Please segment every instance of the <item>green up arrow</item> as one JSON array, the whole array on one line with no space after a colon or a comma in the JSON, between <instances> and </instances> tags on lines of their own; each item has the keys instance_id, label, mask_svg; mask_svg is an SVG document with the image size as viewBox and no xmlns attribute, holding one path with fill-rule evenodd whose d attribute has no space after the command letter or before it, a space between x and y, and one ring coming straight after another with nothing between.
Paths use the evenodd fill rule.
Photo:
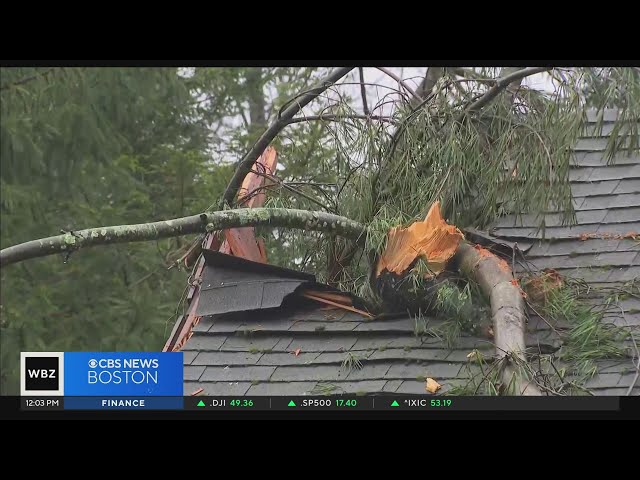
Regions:
<instances>
[{"instance_id":1,"label":"green up arrow","mask_svg":"<svg viewBox=\"0 0 640 480\"><path fill-rule=\"evenodd\" d=\"M395 400L394 400L391 405L391 407L399 407L399 405L397 401Z\"/></svg>"},{"instance_id":2,"label":"green up arrow","mask_svg":"<svg viewBox=\"0 0 640 480\"><path fill-rule=\"evenodd\" d=\"M196 405L199 407L204 407L205 405L205 404L202 400Z\"/></svg>"},{"instance_id":3,"label":"green up arrow","mask_svg":"<svg viewBox=\"0 0 640 480\"><path fill-rule=\"evenodd\" d=\"M288 407L295 407L296 405L294 401L292 400L288 403Z\"/></svg>"}]
</instances>

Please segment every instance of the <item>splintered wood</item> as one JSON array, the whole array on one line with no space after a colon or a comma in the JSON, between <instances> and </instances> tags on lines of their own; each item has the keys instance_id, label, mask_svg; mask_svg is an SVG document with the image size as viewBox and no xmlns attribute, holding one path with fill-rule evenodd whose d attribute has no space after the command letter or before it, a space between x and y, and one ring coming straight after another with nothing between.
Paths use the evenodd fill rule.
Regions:
<instances>
[{"instance_id":1,"label":"splintered wood","mask_svg":"<svg viewBox=\"0 0 640 480\"><path fill-rule=\"evenodd\" d=\"M262 207L266 199L265 189L269 182L265 177L274 173L276 169L277 155L274 147L267 147L264 153L257 159L251 172L247 174L239 191L238 200L241 206L249 208ZM224 231L225 240L220 248L220 252L267 264L266 254L263 240L255 238L255 231L253 227L245 227L243 228L232 228Z\"/></svg>"},{"instance_id":2,"label":"splintered wood","mask_svg":"<svg viewBox=\"0 0 640 480\"><path fill-rule=\"evenodd\" d=\"M464 238L462 232L456 227L445 222L441 215L439 202L435 202L431 207L424 221L414 223L407 228L394 227L389 231L387 245L377 264L376 276L380 276L384 270L400 275L406 271L417 258L423 258L427 263L428 268L433 275L437 275L443 271L447 263L455 253L458 248L460 241Z\"/></svg>"},{"instance_id":3,"label":"splintered wood","mask_svg":"<svg viewBox=\"0 0 640 480\"><path fill-rule=\"evenodd\" d=\"M300 291L300 295L302 296L333 307L354 312L371 319L374 317L367 312L354 307L351 297L349 295L337 292L326 292L310 289L304 289Z\"/></svg>"}]
</instances>

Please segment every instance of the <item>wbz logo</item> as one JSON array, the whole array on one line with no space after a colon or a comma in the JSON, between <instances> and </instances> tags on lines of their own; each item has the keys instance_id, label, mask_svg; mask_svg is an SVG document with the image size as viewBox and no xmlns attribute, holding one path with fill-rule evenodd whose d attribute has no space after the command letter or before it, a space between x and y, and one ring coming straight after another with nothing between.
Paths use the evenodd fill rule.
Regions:
<instances>
[{"instance_id":1,"label":"wbz logo","mask_svg":"<svg viewBox=\"0 0 640 480\"><path fill-rule=\"evenodd\" d=\"M21 352L21 396L60 396L64 394L63 381L63 376L64 354L61 352Z\"/></svg>"}]
</instances>

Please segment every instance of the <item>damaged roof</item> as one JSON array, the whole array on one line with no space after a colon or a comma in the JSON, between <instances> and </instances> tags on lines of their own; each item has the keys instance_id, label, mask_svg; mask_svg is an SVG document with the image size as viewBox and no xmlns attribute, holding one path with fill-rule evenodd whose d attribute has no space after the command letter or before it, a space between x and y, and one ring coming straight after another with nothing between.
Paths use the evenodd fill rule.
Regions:
<instances>
[{"instance_id":1,"label":"damaged roof","mask_svg":"<svg viewBox=\"0 0 640 480\"><path fill-rule=\"evenodd\" d=\"M358 394L425 394L425 377L435 378L442 385L441 394L466 383L479 367L467 357L475 348L488 359L494 355L495 347L490 339L462 335L452 350L447 348L442 339L423 334L426 328L436 328L441 322L435 319L404 317L369 319L362 315L307 300L288 302L304 284L322 288L311 275L213 253L205 253L204 275L196 314L191 312L194 325L184 343L176 343L184 354L184 395L190 395L202 389L201 395L323 395L347 393ZM487 232L465 232L471 240L497 243L510 254L516 242L532 268L553 268L563 275L577 276L597 286L617 286L636 278L640 272L640 247L637 241L623 237L630 232L640 232L640 154L617 154L611 166L605 158L606 137L611 134L615 112L606 111L602 133L593 130L594 116L589 114L585 135L577 143L570 175L578 222L575 226L563 226L558 211L547 214L545 232L538 231L536 219L512 216L502 218ZM586 385L595 395L625 395L634 377L634 362L630 359L600 361L599 372ZM527 326L526 345L535 352L551 353L561 345L559 339L538 316L532 315ZM640 302L633 297L618 302L625 314L611 316L611 321L622 326L640 327ZM640 385L632 393L640 395Z\"/></svg>"}]
</instances>

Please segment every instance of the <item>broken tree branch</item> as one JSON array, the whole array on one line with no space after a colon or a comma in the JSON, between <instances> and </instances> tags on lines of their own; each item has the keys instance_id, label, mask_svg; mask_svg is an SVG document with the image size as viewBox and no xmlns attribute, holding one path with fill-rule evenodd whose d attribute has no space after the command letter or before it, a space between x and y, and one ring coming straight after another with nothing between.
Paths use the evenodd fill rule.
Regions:
<instances>
[{"instance_id":1,"label":"broken tree branch","mask_svg":"<svg viewBox=\"0 0 640 480\"><path fill-rule=\"evenodd\" d=\"M343 77L352 70L352 67L341 67L332 72L317 86L295 100L281 113L262 135L240 162L224 193L221 208L226 204L232 205L244 178L248 174L257 158L262 154L265 149L278 134L300 110L328 88Z\"/></svg>"},{"instance_id":2,"label":"broken tree branch","mask_svg":"<svg viewBox=\"0 0 640 480\"><path fill-rule=\"evenodd\" d=\"M519 286L514 285L511 271L508 264L486 250L481 248L475 248L469 244L462 242L457 249L456 256L461 273L477 282L485 295L490 299L493 321L493 326L496 350L499 359L505 359L507 365L503 372L503 380L505 385L515 384L517 395L538 396L542 394L532 379L521 378L516 367L517 359L526 362L525 353L525 309L523 296Z\"/></svg>"},{"instance_id":3,"label":"broken tree branch","mask_svg":"<svg viewBox=\"0 0 640 480\"><path fill-rule=\"evenodd\" d=\"M154 240L181 236L208 231L222 230L237 227L261 226L282 227L315 231L323 231L355 240L363 243L366 237L366 227L348 218L322 212L277 208L253 208L251 209L238 209L204 213L170 220L133 225L126 225L92 228L36 240L5 248L0 251L0 263L1 267L29 259L61 253L69 253L82 248L100 245Z\"/></svg>"}]
</instances>

